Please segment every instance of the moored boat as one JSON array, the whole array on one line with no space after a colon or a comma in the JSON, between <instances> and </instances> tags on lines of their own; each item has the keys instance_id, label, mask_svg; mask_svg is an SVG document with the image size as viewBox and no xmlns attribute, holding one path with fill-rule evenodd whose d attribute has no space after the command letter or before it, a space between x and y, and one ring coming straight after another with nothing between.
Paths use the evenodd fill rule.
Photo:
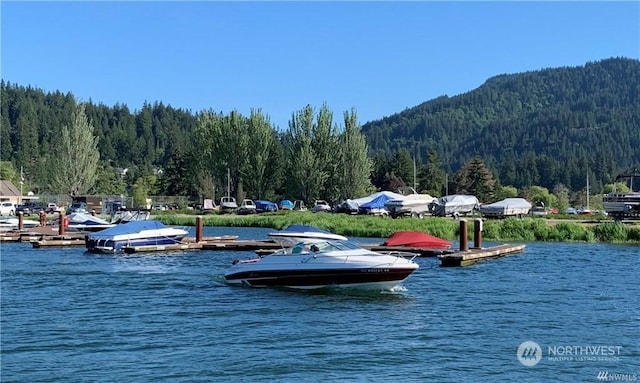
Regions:
<instances>
[{"instance_id":1,"label":"moored boat","mask_svg":"<svg viewBox=\"0 0 640 383\"><path fill-rule=\"evenodd\" d=\"M166 245L179 243L187 235L187 231L183 229L166 226L161 222L153 220L144 220L142 221L133 221L116 225L110 228L97 232L89 234L85 237L85 244L88 251L113 253L122 251L124 247L131 246Z\"/></svg>"},{"instance_id":2,"label":"moored boat","mask_svg":"<svg viewBox=\"0 0 640 383\"><path fill-rule=\"evenodd\" d=\"M403 281L420 267L413 260L416 255L406 258L402 256L383 254L364 249L356 244L348 241L322 241L311 243L301 242L291 248L282 250L262 257L245 260L235 261L224 276L227 283L255 287L283 287L297 289L316 289L329 287L386 290L390 290Z\"/></svg>"},{"instance_id":3,"label":"moored boat","mask_svg":"<svg viewBox=\"0 0 640 383\"><path fill-rule=\"evenodd\" d=\"M397 231L384 242L383 241L382 246L396 247L417 248L437 250L445 250L450 248L452 244L450 241L436 237L420 231Z\"/></svg>"},{"instance_id":4,"label":"moored boat","mask_svg":"<svg viewBox=\"0 0 640 383\"><path fill-rule=\"evenodd\" d=\"M19 218L2 216L0 219L0 232L16 230L19 228ZM24 218L22 226L25 229L32 228L40 226L39 222L33 221Z\"/></svg>"},{"instance_id":5,"label":"moored boat","mask_svg":"<svg viewBox=\"0 0 640 383\"><path fill-rule=\"evenodd\" d=\"M74 229L78 231L100 231L112 227L116 225L115 223L111 223L99 217L87 213L75 212L77 213L72 213L67 216L69 229Z\"/></svg>"}]
</instances>

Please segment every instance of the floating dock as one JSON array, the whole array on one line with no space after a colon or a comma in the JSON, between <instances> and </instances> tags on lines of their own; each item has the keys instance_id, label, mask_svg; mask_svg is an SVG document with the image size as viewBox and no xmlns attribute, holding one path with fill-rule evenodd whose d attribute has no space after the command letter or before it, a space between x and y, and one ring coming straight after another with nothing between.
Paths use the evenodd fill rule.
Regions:
<instances>
[{"instance_id":1,"label":"floating dock","mask_svg":"<svg viewBox=\"0 0 640 383\"><path fill-rule=\"evenodd\" d=\"M31 241L30 242L33 248L50 247L58 247L79 246L85 246L85 239L71 238L64 239L54 238L51 239L43 239Z\"/></svg>"},{"instance_id":2,"label":"floating dock","mask_svg":"<svg viewBox=\"0 0 640 383\"><path fill-rule=\"evenodd\" d=\"M258 252L273 251L283 248L280 244L270 241L240 240L233 239L209 240L205 240L197 242L190 239L180 243L168 245L157 245L138 246L124 247L123 252L128 253L155 252L160 251L183 250L189 250L193 249L202 250L225 251L254 251Z\"/></svg>"},{"instance_id":3,"label":"floating dock","mask_svg":"<svg viewBox=\"0 0 640 383\"><path fill-rule=\"evenodd\" d=\"M505 256L513 254L520 253L524 250L525 245L513 245L506 244L487 248L474 248L463 251L447 254L439 255L438 258L440 259L442 268L443 267L467 266L482 260Z\"/></svg>"},{"instance_id":4,"label":"floating dock","mask_svg":"<svg viewBox=\"0 0 640 383\"><path fill-rule=\"evenodd\" d=\"M460 222L460 251L447 254L443 254L438 256L441 262L441 267L467 266L483 260L500 257L513 254L520 253L524 250L525 245L514 245L506 244L485 248L482 247L482 219L476 219L474 223L474 248L468 249L467 226L467 221L463 219Z\"/></svg>"}]
</instances>

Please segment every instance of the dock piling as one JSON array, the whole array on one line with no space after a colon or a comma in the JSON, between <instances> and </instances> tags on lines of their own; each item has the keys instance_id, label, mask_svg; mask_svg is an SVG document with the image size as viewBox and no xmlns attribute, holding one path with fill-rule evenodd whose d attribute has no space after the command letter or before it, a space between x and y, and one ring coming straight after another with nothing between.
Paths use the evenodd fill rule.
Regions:
<instances>
[{"instance_id":1,"label":"dock piling","mask_svg":"<svg viewBox=\"0 0 640 383\"><path fill-rule=\"evenodd\" d=\"M474 248L479 249L477 248L482 248L482 239L483 223L481 218L476 218L474 221Z\"/></svg>"},{"instance_id":2,"label":"dock piling","mask_svg":"<svg viewBox=\"0 0 640 383\"><path fill-rule=\"evenodd\" d=\"M24 229L24 216L23 212L18 212L18 230L21 231Z\"/></svg>"},{"instance_id":3,"label":"dock piling","mask_svg":"<svg viewBox=\"0 0 640 383\"><path fill-rule=\"evenodd\" d=\"M64 212L60 210L59 215L59 233L57 233L61 236L64 236L65 234L64 216Z\"/></svg>"},{"instance_id":4,"label":"dock piling","mask_svg":"<svg viewBox=\"0 0 640 383\"><path fill-rule=\"evenodd\" d=\"M461 219L460 222L460 240L459 238L460 246L460 251L467 251L468 249L468 243L467 224L467 220L465 219Z\"/></svg>"},{"instance_id":5,"label":"dock piling","mask_svg":"<svg viewBox=\"0 0 640 383\"><path fill-rule=\"evenodd\" d=\"M196 219L196 234L195 232L196 239L195 237L196 243L197 243L201 242L203 237L203 217L201 216L197 216Z\"/></svg>"}]
</instances>

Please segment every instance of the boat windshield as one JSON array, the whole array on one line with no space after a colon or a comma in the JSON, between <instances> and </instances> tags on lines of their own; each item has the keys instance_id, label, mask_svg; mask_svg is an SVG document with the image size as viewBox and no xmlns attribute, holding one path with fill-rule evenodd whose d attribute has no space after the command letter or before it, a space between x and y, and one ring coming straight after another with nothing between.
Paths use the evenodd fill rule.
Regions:
<instances>
[{"instance_id":1,"label":"boat windshield","mask_svg":"<svg viewBox=\"0 0 640 383\"><path fill-rule=\"evenodd\" d=\"M316 242L300 242L291 248L291 254L296 254L314 252L322 252L339 251L360 249L360 246L352 242L348 241L320 241Z\"/></svg>"}]
</instances>

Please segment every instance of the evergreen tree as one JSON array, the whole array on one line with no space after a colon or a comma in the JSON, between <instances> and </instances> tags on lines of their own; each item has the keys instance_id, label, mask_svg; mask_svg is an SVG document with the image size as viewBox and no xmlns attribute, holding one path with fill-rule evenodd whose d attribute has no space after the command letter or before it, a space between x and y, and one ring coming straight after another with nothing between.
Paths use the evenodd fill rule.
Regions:
<instances>
[{"instance_id":1,"label":"evergreen tree","mask_svg":"<svg viewBox=\"0 0 640 383\"><path fill-rule=\"evenodd\" d=\"M456 193L461 194L468 194L476 196L480 201L485 202L493 201L494 197L494 193L495 181L492 174L486 167L483 161L478 156L465 164L456 175Z\"/></svg>"},{"instance_id":2,"label":"evergreen tree","mask_svg":"<svg viewBox=\"0 0 640 383\"><path fill-rule=\"evenodd\" d=\"M399 179L403 185L400 186L409 186L414 187L414 160L408 150L404 150L397 151L393 157L392 167L392 171L393 175Z\"/></svg>"},{"instance_id":3,"label":"evergreen tree","mask_svg":"<svg viewBox=\"0 0 640 383\"><path fill-rule=\"evenodd\" d=\"M428 155L428 161L426 166L422 167L419 176L421 190L435 197L439 197L443 195L445 191L445 174L442 168L442 163L436 151L434 150L429 150Z\"/></svg>"}]
</instances>

